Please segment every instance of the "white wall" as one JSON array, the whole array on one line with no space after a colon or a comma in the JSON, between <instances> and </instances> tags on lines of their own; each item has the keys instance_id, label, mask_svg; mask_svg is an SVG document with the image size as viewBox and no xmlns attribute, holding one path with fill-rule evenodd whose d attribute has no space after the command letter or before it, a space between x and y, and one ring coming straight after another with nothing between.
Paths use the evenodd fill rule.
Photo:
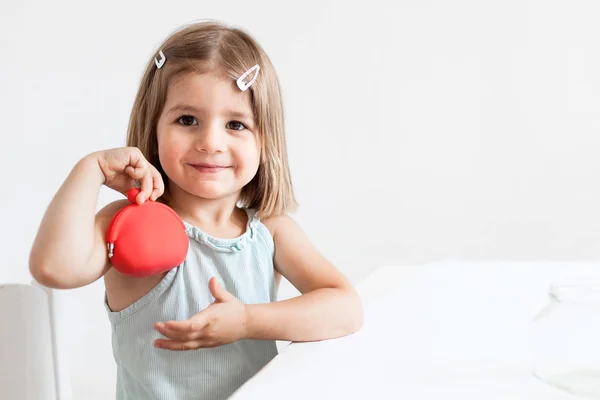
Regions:
<instances>
[{"instance_id":1,"label":"white wall","mask_svg":"<svg viewBox=\"0 0 600 400\"><path fill-rule=\"evenodd\" d=\"M284 93L293 180L301 206L296 216L317 246L355 282L381 263L411 264L450 258L471 259L568 260L597 259L600 253L600 190L597 177L600 171L600 28L597 17L600 7L594 0L566 2L536 0L488 1L303 1L294 6L278 1L132 1L76 2L32 0L0 4L0 169L2 173L0 204L0 255L0 281L29 282L27 258L40 218L54 193L77 159L90 152L123 144L129 112L143 66L166 34L191 19L213 18L244 26L262 43L278 69ZM98 283L68 293L72 368L76 382L114 382L108 323L102 307L102 285ZM101 398L113 388L96 384L88 386ZM98 207L120 196L105 189ZM282 289L283 298L294 294L288 285Z\"/></svg>"}]
</instances>

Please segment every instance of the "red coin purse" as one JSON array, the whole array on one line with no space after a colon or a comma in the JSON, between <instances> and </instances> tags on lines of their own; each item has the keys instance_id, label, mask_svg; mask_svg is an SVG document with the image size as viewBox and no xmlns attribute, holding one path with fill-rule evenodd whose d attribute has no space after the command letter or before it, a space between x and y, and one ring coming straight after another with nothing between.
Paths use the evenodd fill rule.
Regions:
<instances>
[{"instance_id":1,"label":"red coin purse","mask_svg":"<svg viewBox=\"0 0 600 400\"><path fill-rule=\"evenodd\" d=\"M133 188L128 191L127 198L131 203L115 214L108 227L106 237L108 256L113 267L124 274L140 278L154 276L178 266L186 259L189 243L184 224L180 217L167 205L149 200L140 205L134 200L141 189Z\"/></svg>"}]
</instances>

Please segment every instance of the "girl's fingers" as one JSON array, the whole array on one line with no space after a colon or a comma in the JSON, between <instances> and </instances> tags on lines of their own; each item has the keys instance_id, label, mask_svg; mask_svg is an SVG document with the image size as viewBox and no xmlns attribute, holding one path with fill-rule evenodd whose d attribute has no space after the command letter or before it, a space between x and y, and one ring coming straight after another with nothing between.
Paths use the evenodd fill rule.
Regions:
<instances>
[{"instance_id":1,"label":"girl's fingers","mask_svg":"<svg viewBox=\"0 0 600 400\"><path fill-rule=\"evenodd\" d=\"M161 175L158 171L154 166L150 166L151 176L152 178L153 188L152 192L150 196L151 200L154 201L164 193L164 183Z\"/></svg>"},{"instance_id":2,"label":"girl's fingers","mask_svg":"<svg viewBox=\"0 0 600 400\"><path fill-rule=\"evenodd\" d=\"M144 201L149 198L152 193L153 189L153 181L152 176L149 170L147 171L140 180L141 186L140 188L141 190L137 197L138 204L143 204Z\"/></svg>"},{"instance_id":3,"label":"girl's fingers","mask_svg":"<svg viewBox=\"0 0 600 400\"><path fill-rule=\"evenodd\" d=\"M125 169L125 173L135 180L140 182L140 193L137 195L136 200L138 204L142 204L147 198L149 198L152 191L152 178L150 174L149 164L145 159L142 154L137 151L130 154L129 160L129 164Z\"/></svg>"},{"instance_id":4,"label":"girl's fingers","mask_svg":"<svg viewBox=\"0 0 600 400\"><path fill-rule=\"evenodd\" d=\"M164 191L164 183L160 174L157 169L146 160L140 151L136 149L129 154L129 164L125 167L124 172L136 182L139 182L140 186L140 192L136 199L137 203L140 204L149 199L153 201L162 195Z\"/></svg>"},{"instance_id":5,"label":"girl's fingers","mask_svg":"<svg viewBox=\"0 0 600 400\"><path fill-rule=\"evenodd\" d=\"M177 351L194 350L199 349L204 347L204 343L200 340L184 341L176 341L170 340L158 339L154 341L154 347L170 350Z\"/></svg>"}]
</instances>

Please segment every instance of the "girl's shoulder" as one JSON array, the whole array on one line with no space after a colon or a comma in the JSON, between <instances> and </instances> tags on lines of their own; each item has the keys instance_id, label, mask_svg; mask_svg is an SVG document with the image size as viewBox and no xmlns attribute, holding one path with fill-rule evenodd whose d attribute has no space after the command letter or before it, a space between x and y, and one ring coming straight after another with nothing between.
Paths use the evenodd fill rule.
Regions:
<instances>
[{"instance_id":1,"label":"girl's shoulder","mask_svg":"<svg viewBox=\"0 0 600 400\"><path fill-rule=\"evenodd\" d=\"M278 215L273 215L259 220L269 231L274 240L278 232L281 233L287 230L291 226L296 224L290 215L286 214L282 214Z\"/></svg>"}]
</instances>

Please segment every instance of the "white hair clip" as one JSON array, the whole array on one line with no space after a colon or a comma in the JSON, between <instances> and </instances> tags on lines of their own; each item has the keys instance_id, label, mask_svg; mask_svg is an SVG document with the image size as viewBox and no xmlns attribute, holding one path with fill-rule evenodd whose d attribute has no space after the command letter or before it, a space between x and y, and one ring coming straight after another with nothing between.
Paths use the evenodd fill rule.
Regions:
<instances>
[{"instance_id":1,"label":"white hair clip","mask_svg":"<svg viewBox=\"0 0 600 400\"><path fill-rule=\"evenodd\" d=\"M161 49L159 52L159 54L161 58L159 61L155 56L155 60L154 60L157 67L159 69L163 66L166 60L166 58Z\"/></svg>"},{"instance_id":2,"label":"white hair clip","mask_svg":"<svg viewBox=\"0 0 600 400\"><path fill-rule=\"evenodd\" d=\"M240 90L245 91L253 84L257 77L258 73L261 67L257 64L251 68L236 80L237 86L238 86ZM251 72L256 71L254 75L248 83L244 82L244 80Z\"/></svg>"}]
</instances>

